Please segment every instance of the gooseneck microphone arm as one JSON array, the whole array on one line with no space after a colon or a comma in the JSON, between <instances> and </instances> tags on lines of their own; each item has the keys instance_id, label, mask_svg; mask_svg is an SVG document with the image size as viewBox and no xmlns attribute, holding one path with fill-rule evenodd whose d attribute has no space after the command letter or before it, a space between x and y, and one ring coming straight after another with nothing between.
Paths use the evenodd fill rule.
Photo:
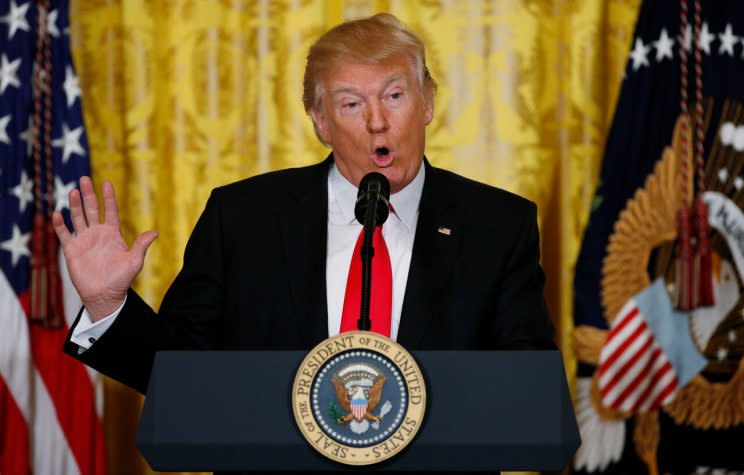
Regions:
<instances>
[{"instance_id":1,"label":"gooseneck microphone arm","mask_svg":"<svg viewBox=\"0 0 744 475\"><path fill-rule=\"evenodd\" d=\"M365 175L360 184L359 193L355 210L356 219L363 223L363 241L361 249L362 273L360 316L358 320L358 330L368 331L371 329L370 308L372 273L372 260L374 255L373 238L376 227L383 224L387 219L389 211L388 203L389 191L389 184L384 175L375 172Z\"/></svg>"},{"instance_id":2,"label":"gooseneck microphone arm","mask_svg":"<svg viewBox=\"0 0 744 475\"><path fill-rule=\"evenodd\" d=\"M377 223L377 209L376 200L379 200L379 183L374 181L369 185L368 198L368 203L365 211L363 235L363 243L361 248L362 268L362 276L360 317L358 321L358 330L368 331L372 328L369 313L370 309L371 287L372 259L374 255L373 239L374 233Z\"/></svg>"}]
</instances>

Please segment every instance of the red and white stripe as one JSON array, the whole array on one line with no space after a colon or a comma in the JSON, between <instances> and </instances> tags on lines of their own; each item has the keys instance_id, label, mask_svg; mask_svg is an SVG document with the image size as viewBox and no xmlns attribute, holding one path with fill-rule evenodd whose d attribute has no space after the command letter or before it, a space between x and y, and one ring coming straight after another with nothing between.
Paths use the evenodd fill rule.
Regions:
<instances>
[{"instance_id":1,"label":"red and white stripe","mask_svg":"<svg viewBox=\"0 0 744 475\"><path fill-rule=\"evenodd\" d=\"M671 363L656 341L634 300L630 300L621 310L613 322L606 342L600 354L599 379L599 387L602 403L605 407L625 412L645 412L657 409L673 399L679 384L677 375Z\"/></svg>"},{"instance_id":2,"label":"red and white stripe","mask_svg":"<svg viewBox=\"0 0 744 475\"><path fill-rule=\"evenodd\" d=\"M33 400L32 396L33 372L26 317L14 292L4 274L0 271L0 473L13 473L24 474L30 472L30 451L28 423L31 419Z\"/></svg>"},{"instance_id":3,"label":"red and white stripe","mask_svg":"<svg viewBox=\"0 0 744 475\"><path fill-rule=\"evenodd\" d=\"M25 293L18 299L4 275L0 272L0 471L3 475L50 474L74 474L89 475L105 473L104 440L100 414L99 379L81 364L60 352L69 328L80 306L80 301L67 276L64 263L61 259L65 305L65 323L61 328L52 330L28 324L29 295Z\"/></svg>"},{"instance_id":4,"label":"red and white stripe","mask_svg":"<svg viewBox=\"0 0 744 475\"><path fill-rule=\"evenodd\" d=\"M360 421L364 418L368 406L366 401L362 402L356 402L352 401L351 406L352 412L356 420Z\"/></svg>"}]
</instances>

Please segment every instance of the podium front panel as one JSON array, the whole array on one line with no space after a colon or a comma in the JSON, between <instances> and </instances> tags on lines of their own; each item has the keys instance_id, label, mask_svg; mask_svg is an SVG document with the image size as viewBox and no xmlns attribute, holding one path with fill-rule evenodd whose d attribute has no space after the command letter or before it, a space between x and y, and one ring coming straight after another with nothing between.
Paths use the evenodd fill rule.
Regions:
<instances>
[{"instance_id":1,"label":"podium front panel","mask_svg":"<svg viewBox=\"0 0 744 475\"><path fill-rule=\"evenodd\" d=\"M247 351L196 351L192 352L161 352L157 354L137 438L137 445L153 469L167 471L446 471L561 470L579 446L580 440L560 355L557 351L449 352L442 351L412 352L425 374L428 391L426 417L415 441L398 456L381 464L357 468L341 465L324 458L308 445L296 427L291 406L291 384L305 352Z\"/></svg>"}]
</instances>

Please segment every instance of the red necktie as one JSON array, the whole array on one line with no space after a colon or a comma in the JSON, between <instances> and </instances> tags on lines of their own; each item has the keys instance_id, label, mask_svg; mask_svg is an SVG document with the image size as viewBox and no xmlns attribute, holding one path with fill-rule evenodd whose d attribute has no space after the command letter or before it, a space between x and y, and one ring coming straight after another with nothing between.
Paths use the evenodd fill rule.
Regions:
<instances>
[{"instance_id":1,"label":"red necktie","mask_svg":"<svg viewBox=\"0 0 744 475\"><path fill-rule=\"evenodd\" d=\"M378 226L375 230L373 238L374 255L372 259L372 276L370 309L371 331L389 337L391 325L392 291L392 272L389 252L382 234L382 226ZM358 320L360 316L361 302L361 280L362 270L361 249L363 241L363 229L357 239L350 266L345 295L340 331L341 333L358 330Z\"/></svg>"}]
</instances>

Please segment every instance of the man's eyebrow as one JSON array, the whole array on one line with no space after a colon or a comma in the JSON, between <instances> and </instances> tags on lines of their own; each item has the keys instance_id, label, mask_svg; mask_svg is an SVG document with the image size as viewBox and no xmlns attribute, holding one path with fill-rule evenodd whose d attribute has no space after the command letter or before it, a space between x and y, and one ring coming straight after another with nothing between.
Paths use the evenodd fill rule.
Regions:
<instances>
[{"instance_id":1,"label":"man's eyebrow","mask_svg":"<svg viewBox=\"0 0 744 475\"><path fill-rule=\"evenodd\" d=\"M331 93L334 96L342 94L348 93L356 95L361 95L361 94L356 88L350 87L340 87L332 90Z\"/></svg>"},{"instance_id":2,"label":"man's eyebrow","mask_svg":"<svg viewBox=\"0 0 744 475\"><path fill-rule=\"evenodd\" d=\"M360 96L362 95L360 91L354 87L342 86L331 90L331 95L335 96L348 93ZM397 81L405 78L405 74L399 72L392 75L386 80L381 89L382 90L386 89L393 83Z\"/></svg>"},{"instance_id":3,"label":"man's eyebrow","mask_svg":"<svg viewBox=\"0 0 744 475\"><path fill-rule=\"evenodd\" d=\"M405 78L404 74L400 72L399 72L390 76L387 80L383 85L382 90L384 90L388 88L391 84L399 80L401 80Z\"/></svg>"}]
</instances>

